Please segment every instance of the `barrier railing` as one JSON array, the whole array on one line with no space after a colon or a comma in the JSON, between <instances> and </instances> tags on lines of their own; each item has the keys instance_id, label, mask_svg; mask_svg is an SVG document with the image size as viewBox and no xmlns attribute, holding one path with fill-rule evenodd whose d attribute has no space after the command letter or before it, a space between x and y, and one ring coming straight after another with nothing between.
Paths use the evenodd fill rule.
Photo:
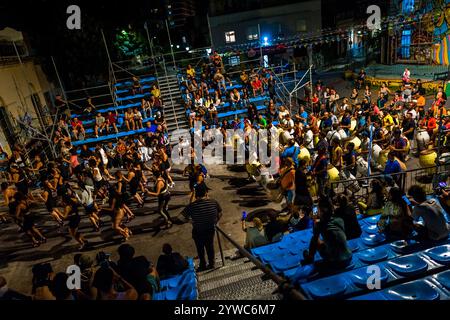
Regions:
<instances>
[{"instance_id":1,"label":"barrier railing","mask_svg":"<svg viewBox=\"0 0 450 320\"><path fill-rule=\"evenodd\" d=\"M446 177L450 175L450 164L441 164L432 166L407 170L402 172L390 174L377 174L366 177L361 177L352 179L340 180L331 182L331 188L337 193L349 192L356 198L362 198L368 196L371 181L375 180L392 181L400 188L406 192L411 185L421 185L425 190L427 194L432 194L435 190L439 181L446 181Z\"/></svg>"},{"instance_id":2,"label":"barrier railing","mask_svg":"<svg viewBox=\"0 0 450 320\"><path fill-rule=\"evenodd\" d=\"M234 246L240 253L243 256L247 258L259 269L268 277L273 281L279 286L278 292L282 293L285 298L289 298L293 300L307 300L304 294L303 294L291 285L283 278L276 274L268 267L262 263L256 258L247 250L235 241L218 226L216 226L216 232L219 244L219 247L223 265L225 266L225 260L224 260L222 247L220 237L221 236Z\"/></svg>"}]
</instances>

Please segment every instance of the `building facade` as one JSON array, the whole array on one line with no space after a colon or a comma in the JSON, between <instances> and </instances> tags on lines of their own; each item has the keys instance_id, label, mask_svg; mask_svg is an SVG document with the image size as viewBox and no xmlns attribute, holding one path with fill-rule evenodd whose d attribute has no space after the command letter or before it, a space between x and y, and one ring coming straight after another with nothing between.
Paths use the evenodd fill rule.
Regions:
<instances>
[{"instance_id":1,"label":"building facade","mask_svg":"<svg viewBox=\"0 0 450 320\"><path fill-rule=\"evenodd\" d=\"M251 10L228 14L213 16L209 17L212 38L214 47L216 48L251 42L258 40L263 44L270 45L271 41L275 39L280 39L300 35L306 35L311 36L315 34L319 34L322 27L321 20L321 0L311 0L297 3Z\"/></svg>"}]
</instances>

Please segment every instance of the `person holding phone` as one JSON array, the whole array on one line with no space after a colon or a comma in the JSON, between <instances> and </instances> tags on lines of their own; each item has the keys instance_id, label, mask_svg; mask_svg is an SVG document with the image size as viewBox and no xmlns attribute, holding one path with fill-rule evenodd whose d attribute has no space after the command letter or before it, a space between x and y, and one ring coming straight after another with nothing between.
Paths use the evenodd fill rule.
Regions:
<instances>
[{"instance_id":1,"label":"person holding phone","mask_svg":"<svg viewBox=\"0 0 450 320\"><path fill-rule=\"evenodd\" d=\"M443 208L436 199L427 199L425 190L420 185L413 185L408 189L408 194L411 198L411 202L414 206L412 212L412 216L414 219L414 228L418 234L418 238L422 240L440 241L448 238L450 227L447 223ZM417 222L420 219L424 220L422 225Z\"/></svg>"}]
</instances>

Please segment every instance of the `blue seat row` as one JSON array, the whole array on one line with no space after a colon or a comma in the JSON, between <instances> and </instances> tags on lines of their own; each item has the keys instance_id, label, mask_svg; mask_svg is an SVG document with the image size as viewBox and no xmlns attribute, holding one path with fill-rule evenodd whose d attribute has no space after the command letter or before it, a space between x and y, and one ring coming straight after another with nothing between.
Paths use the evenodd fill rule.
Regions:
<instances>
[{"instance_id":1,"label":"blue seat row","mask_svg":"<svg viewBox=\"0 0 450 320\"><path fill-rule=\"evenodd\" d=\"M126 89L118 90L116 87L116 91L115 91L117 95L130 92L131 88L130 89ZM152 87L151 85L150 85L144 85L140 87L144 90L153 88Z\"/></svg>"},{"instance_id":2,"label":"blue seat row","mask_svg":"<svg viewBox=\"0 0 450 320\"><path fill-rule=\"evenodd\" d=\"M153 295L153 300L197 300L198 296L197 281L197 277L195 272L193 258L188 258L189 268L181 274L161 281L160 283L161 291Z\"/></svg>"},{"instance_id":3,"label":"blue seat row","mask_svg":"<svg viewBox=\"0 0 450 320\"><path fill-rule=\"evenodd\" d=\"M97 109L96 112L97 113L106 113L110 111L122 110L130 108L138 107L142 106L141 105L140 101L135 103L131 103L126 105L120 105L116 107L109 107L101 109ZM73 114L72 113L71 118L79 118L86 115L80 114Z\"/></svg>"},{"instance_id":4,"label":"blue seat row","mask_svg":"<svg viewBox=\"0 0 450 320\"><path fill-rule=\"evenodd\" d=\"M87 144L96 143L109 140L130 136L137 134L142 134L148 132L154 132L158 129L156 125L152 125L150 129L146 128L141 129L137 130L127 131L112 134L104 136L101 136L97 138L91 138L83 140L73 141L71 145L76 146ZM147 119L148 122L151 119Z\"/></svg>"},{"instance_id":5,"label":"blue seat row","mask_svg":"<svg viewBox=\"0 0 450 320\"><path fill-rule=\"evenodd\" d=\"M394 281L406 281L412 277L423 275L428 272L433 272L440 271L446 268L450 265L449 244L445 244L440 246L403 256L400 253L390 250L393 255L389 257L388 253L389 249L384 246L376 248L375 250L386 254L383 261L379 262L375 259L365 266L357 268L356 266L351 270L343 273L320 279L300 285L304 291L312 299L334 298L352 295L360 295L368 290L368 283L372 283L371 277L375 272L368 266L377 266L380 271L378 278L381 288L384 288ZM447 252L447 256L443 255L442 252Z\"/></svg>"}]
</instances>

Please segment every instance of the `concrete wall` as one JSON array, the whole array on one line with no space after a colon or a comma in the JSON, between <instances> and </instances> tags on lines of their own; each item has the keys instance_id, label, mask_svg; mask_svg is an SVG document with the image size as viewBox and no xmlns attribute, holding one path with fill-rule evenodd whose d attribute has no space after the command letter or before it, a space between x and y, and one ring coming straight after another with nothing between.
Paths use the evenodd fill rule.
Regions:
<instances>
[{"instance_id":1,"label":"concrete wall","mask_svg":"<svg viewBox=\"0 0 450 320\"><path fill-rule=\"evenodd\" d=\"M38 94L42 105L46 105L44 93L49 90L51 86L48 82L46 77L41 68L33 63L32 60L24 61L23 69L19 64L0 65L0 106L4 106L13 118L21 117L27 112L35 119L37 115L31 99L31 94ZM2 129L0 127L0 143L5 149L9 149ZM40 122L37 119L33 121L33 126L38 127Z\"/></svg>"},{"instance_id":2,"label":"concrete wall","mask_svg":"<svg viewBox=\"0 0 450 320\"><path fill-rule=\"evenodd\" d=\"M311 1L294 4L242 12L232 14L210 17L211 31L215 47L220 47L228 45L239 44L250 42L247 38L248 28L256 28L260 23L261 33L261 38L266 36L271 39L281 33L286 37L299 34L299 35L317 31L321 29L321 0L315 0ZM236 43L226 43L225 38L225 32L234 31L236 38ZM303 20L306 25L306 32L297 32L297 25L299 20Z\"/></svg>"}]
</instances>

